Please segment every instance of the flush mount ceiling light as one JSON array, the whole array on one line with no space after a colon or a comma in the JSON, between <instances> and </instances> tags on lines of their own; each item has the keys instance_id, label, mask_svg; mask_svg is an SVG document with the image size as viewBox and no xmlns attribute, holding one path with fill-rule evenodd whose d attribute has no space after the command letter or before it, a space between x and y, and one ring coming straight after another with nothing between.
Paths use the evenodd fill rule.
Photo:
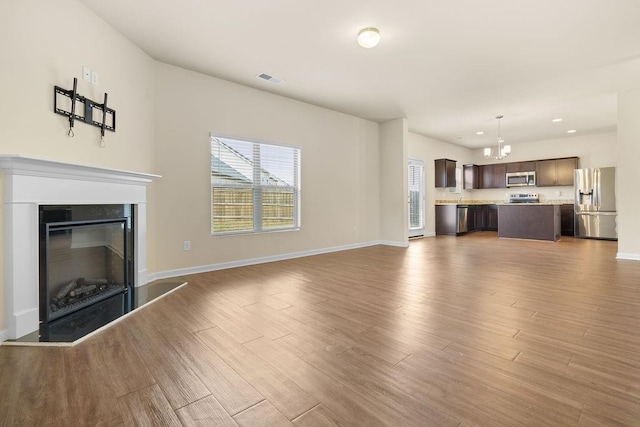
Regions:
<instances>
[{"instance_id":1,"label":"flush mount ceiling light","mask_svg":"<svg viewBox=\"0 0 640 427\"><path fill-rule=\"evenodd\" d=\"M380 33L378 29L373 27L362 28L358 33L357 40L359 45L364 48L372 48L378 45L380 41Z\"/></svg>"},{"instance_id":2,"label":"flush mount ceiling light","mask_svg":"<svg viewBox=\"0 0 640 427\"><path fill-rule=\"evenodd\" d=\"M578 131L574 129L570 129L572 130L567 130L567 133L572 134L572 133L576 133Z\"/></svg>"},{"instance_id":3,"label":"flush mount ceiling light","mask_svg":"<svg viewBox=\"0 0 640 427\"><path fill-rule=\"evenodd\" d=\"M495 117L498 121L498 126L497 145L496 149L494 153L492 148L484 148L484 157L497 160L501 160L505 158L510 154L511 150L510 145L503 145L504 140L501 136L501 123L500 121L503 117L503 115L499 115Z\"/></svg>"},{"instance_id":4,"label":"flush mount ceiling light","mask_svg":"<svg viewBox=\"0 0 640 427\"><path fill-rule=\"evenodd\" d=\"M553 121L551 122L557 123L562 122L563 119L561 118L556 118L551 120Z\"/></svg>"}]
</instances>

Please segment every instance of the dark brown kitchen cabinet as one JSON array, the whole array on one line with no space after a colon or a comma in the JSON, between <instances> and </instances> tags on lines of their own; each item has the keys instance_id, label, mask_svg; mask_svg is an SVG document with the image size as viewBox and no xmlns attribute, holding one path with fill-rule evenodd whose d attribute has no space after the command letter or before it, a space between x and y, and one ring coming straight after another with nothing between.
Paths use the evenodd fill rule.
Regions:
<instances>
[{"instance_id":1,"label":"dark brown kitchen cabinet","mask_svg":"<svg viewBox=\"0 0 640 427\"><path fill-rule=\"evenodd\" d=\"M469 205L468 210L468 219L467 226L469 232L474 231L480 231L484 229L484 215L485 205Z\"/></svg>"},{"instance_id":2,"label":"dark brown kitchen cabinet","mask_svg":"<svg viewBox=\"0 0 640 427\"><path fill-rule=\"evenodd\" d=\"M573 179L574 169L578 168L578 157L572 157L570 158L544 160L540 160L536 162L536 186L540 187L547 186L573 186Z\"/></svg>"},{"instance_id":3,"label":"dark brown kitchen cabinet","mask_svg":"<svg viewBox=\"0 0 640 427\"><path fill-rule=\"evenodd\" d=\"M435 223L436 235L450 235L454 236L458 234L457 229L458 229L457 222L457 205L453 204L448 205L435 205Z\"/></svg>"},{"instance_id":4,"label":"dark brown kitchen cabinet","mask_svg":"<svg viewBox=\"0 0 640 427\"><path fill-rule=\"evenodd\" d=\"M435 187L443 188L447 188L456 187L456 175L455 177L456 162L455 160L445 159L435 159Z\"/></svg>"},{"instance_id":5,"label":"dark brown kitchen cabinet","mask_svg":"<svg viewBox=\"0 0 640 427\"><path fill-rule=\"evenodd\" d=\"M482 231L498 231L498 207L494 204L490 205L482 204L468 204L461 205L451 204L435 205L435 215L436 235L449 235L458 236L466 234L467 232ZM458 222L461 219L459 214L462 207L466 212L466 229L461 231Z\"/></svg>"},{"instance_id":6,"label":"dark brown kitchen cabinet","mask_svg":"<svg viewBox=\"0 0 640 427\"><path fill-rule=\"evenodd\" d=\"M487 231L498 231L498 205L484 205L485 209L484 218L484 225L483 229Z\"/></svg>"},{"instance_id":7,"label":"dark brown kitchen cabinet","mask_svg":"<svg viewBox=\"0 0 640 427\"><path fill-rule=\"evenodd\" d=\"M556 160L542 160L536 162L536 185L540 187L543 186L552 186L556 185Z\"/></svg>"},{"instance_id":8,"label":"dark brown kitchen cabinet","mask_svg":"<svg viewBox=\"0 0 640 427\"><path fill-rule=\"evenodd\" d=\"M489 164L487 165L483 165L479 167L480 184L480 188L486 189L489 188L506 188L506 164Z\"/></svg>"},{"instance_id":9,"label":"dark brown kitchen cabinet","mask_svg":"<svg viewBox=\"0 0 640 427\"><path fill-rule=\"evenodd\" d=\"M556 159L556 181L558 186L574 186L574 170L578 168L578 158L574 158Z\"/></svg>"},{"instance_id":10,"label":"dark brown kitchen cabinet","mask_svg":"<svg viewBox=\"0 0 640 427\"><path fill-rule=\"evenodd\" d=\"M506 163L506 173L517 172L532 172L536 170L536 162L530 161L526 162L522 162Z\"/></svg>"},{"instance_id":11,"label":"dark brown kitchen cabinet","mask_svg":"<svg viewBox=\"0 0 640 427\"><path fill-rule=\"evenodd\" d=\"M506 165L502 164L493 164L493 180L494 188L506 188Z\"/></svg>"},{"instance_id":12,"label":"dark brown kitchen cabinet","mask_svg":"<svg viewBox=\"0 0 640 427\"><path fill-rule=\"evenodd\" d=\"M477 165L473 164L464 164L463 167L463 187L465 190L476 189L480 189L479 174L479 170Z\"/></svg>"},{"instance_id":13,"label":"dark brown kitchen cabinet","mask_svg":"<svg viewBox=\"0 0 640 427\"><path fill-rule=\"evenodd\" d=\"M574 236L574 204L564 204L560 205L561 223L561 235L570 236Z\"/></svg>"}]
</instances>

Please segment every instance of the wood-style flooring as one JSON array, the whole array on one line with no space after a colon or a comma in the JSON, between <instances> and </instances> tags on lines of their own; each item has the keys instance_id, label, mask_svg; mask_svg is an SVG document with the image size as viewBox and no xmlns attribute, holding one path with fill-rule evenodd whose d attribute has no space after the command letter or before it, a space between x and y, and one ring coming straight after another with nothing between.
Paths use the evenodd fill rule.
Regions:
<instances>
[{"instance_id":1,"label":"wood-style flooring","mask_svg":"<svg viewBox=\"0 0 640 427\"><path fill-rule=\"evenodd\" d=\"M488 231L457 238L445 236L412 241L409 248L378 246L184 277L189 284L72 348L0 347L0 425L74 425L299 426L573 426L640 425L640 262L616 260L617 242L565 238L558 243L500 239Z\"/></svg>"}]
</instances>

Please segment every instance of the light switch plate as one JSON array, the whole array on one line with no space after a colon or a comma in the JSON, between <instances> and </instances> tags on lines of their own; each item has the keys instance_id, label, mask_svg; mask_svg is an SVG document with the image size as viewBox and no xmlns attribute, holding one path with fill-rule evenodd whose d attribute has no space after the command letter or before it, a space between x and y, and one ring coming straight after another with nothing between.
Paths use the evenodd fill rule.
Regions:
<instances>
[{"instance_id":1,"label":"light switch plate","mask_svg":"<svg viewBox=\"0 0 640 427\"><path fill-rule=\"evenodd\" d=\"M85 66L83 66L83 80L90 82L92 78L92 74L91 69Z\"/></svg>"}]
</instances>

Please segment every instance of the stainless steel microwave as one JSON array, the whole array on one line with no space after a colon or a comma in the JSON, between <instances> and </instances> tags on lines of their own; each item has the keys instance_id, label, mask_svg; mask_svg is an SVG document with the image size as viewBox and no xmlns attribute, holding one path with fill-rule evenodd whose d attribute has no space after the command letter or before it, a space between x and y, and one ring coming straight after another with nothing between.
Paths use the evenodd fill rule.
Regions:
<instances>
[{"instance_id":1,"label":"stainless steel microwave","mask_svg":"<svg viewBox=\"0 0 640 427\"><path fill-rule=\"evenodd\" d=\"M535 186L536 184L535 174L534 170L529 172L511 172L506 173L506 186L509 187Z\"/></svg>"}]
</instances>

